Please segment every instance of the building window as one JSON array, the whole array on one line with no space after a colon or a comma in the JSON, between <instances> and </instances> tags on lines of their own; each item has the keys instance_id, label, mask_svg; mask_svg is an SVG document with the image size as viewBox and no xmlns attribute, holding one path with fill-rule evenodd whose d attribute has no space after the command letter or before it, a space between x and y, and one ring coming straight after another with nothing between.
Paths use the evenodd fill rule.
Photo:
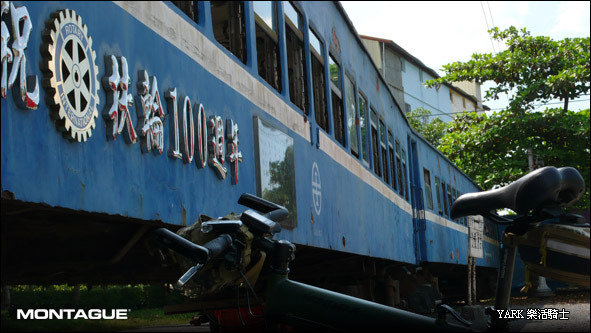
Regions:
<instances>
[{"instance_id":1,"label":"building window","mask_svg":"<svg viewBox=\"0 0 591 333\"><path fill-rule=\"evenodd\" d=\"M453 95L451 91L449 92L450 100L453 104Z\"/></svg>"},{"instance_id":2,"label":"building window","mask_svg":"<svg viewBox=\"0 0 591 333\"><path fill-rule=\"evenodd\" d=\"M423 83L424 79L423 71L420 69L419 70L419 75L420 83Z\"/></svg>"},{"instance_id":3,"label":"building window","mask_svg":"<svg viewBox=\"0 0 591 333\"><path fill-rule=\"evenodd\" d=\"M361 145L363 160L369 162L368 150L367 131L367 101L364 97L362 93L360 92L358 100L359 102L359 123L361 138Z\"/></svg>"},{"instance_id":4,"label":"building window","mask_svg":"<svg viewBox=\"0 0 591 333\"><path fill-rule=\"evenodd\" d=\"M395 192L396 190L397 192L396 170L396 166L395 155L393 146L394 142L392 133L389 130L388 135L388 144L390 163L390 169L391 181L392 179L391 185Z\"/></svg>"},{"instance_id":5,"label":"building window","mask_svg":"<svg viewBox=\"0 0 591 333\"><path fill-rule=\"evenodd\" d=\"M308 105L308 89L304 51L303 20L301 14L294 8L290 2L284 1L285 23L288 73L290 98L291 102L304 111L305 114L309 114Z\"/></svg>"},{"instance_id":6,"label":"building window","mask_svg":"<svg viewBox=\"0 0 591 333\"><path fill-rule=\"evenodd\" d=\"M403 198L404 196L404 184L402 172L402 167L401 148L400 144L398 140L395 141L396 151L396 165L398 176L398 187L399 193Z\"/></svg>"},{"instance_id":7,"label":"building window","mask_svg":"<svg viewBox=\"0 0 591 333\"><path fill-rule=\"evenodd\" d=\"M465 98L462 98L463 106L464 110L466 107Z\"/></svg>"},{"instance_id":8,"label":"building window","mask_svg":"<svg viewBox=\"0 0 591 333\"><path fill-rule=\"evenodd\" d=\"M440 181L438 177L435 177L435 184L437 201L438 207L438 211L440 215L443 215L443 210L441 198L440 189Z\"/></svg>"},{"instance_id":9,"label":"building window","mask_svg":"<svg viewBox=\"0 0 591 333\"><path fill-rule=\"evenodd\" d=\"M331 98L333 115L334 131L335 139L345 147L345 127L341 83L341 70L339 66L331 55L329 55L330 82Z\"/></svg>"},{"instance_id":10,"label":"building window","mask_svg":"<svg viewBox=\"0 0 591 333\"><path fill-rule=\"evenodd\" d=\"M425 199L427 206L428 209L432 210L433 208L433 202L431 185L430 176L430 172L426 169L424 169L424 178L425 190L424 195L425 193Z\"/></svg>"},{"instance_id":11,"label":"building window","mask_svg":"<svg viewBox=\"0 0 591 333\"><path fill-rule=\"evenodd\" d=\"M388 166L387 139L387 135L384 123L380 120L379 123L380 129L379 127L380 132L381 144L381 158L382 162L383 178L386 183L390 183L389 177Z\"/></svg>"},{"instance_id":12,"label":"building window","mask_svg":"<svg viewBox=\"0 0 591 333\"><path fill-rule=\"evenodd\" d=\"M256 38L257 58L258 72L260 76L278 91L281 91L281 81L280 56L277 29L277 19L275 2L269 1L254 1L255 26Z\"/></svg>"},{"instance_id":13,"label":"building window","mask_svg":"<svg viewBox=\"0 0 591 333\"><path fill-rule=\"evenodd\" d=\"M379 158L379 148L378 144L379 138L377 124L377 116L375 110L371 109L371 132L372 152L372 156L374 172L379 176L377 177L382 177L382 173L381 166Z\"/></svg>"},{"instance_id":14,"label":"building window","mask_svg":"<svg viewBox=\"0 0 591 333\"><path fill-rule=\"evenodd\" d=\"M211 6L212 24L214 35L217 41L237 57L244 63L246 63L247 52L246 51L246 31L245 26L244 3L241 1L237 2L227 1L211 1Z\"/></svg>"},{"instance_id":15,"label":"building window","mask_svg":"<svg viewBox=\"0 0 591 333\"><path fill-rule=\"evenodd\" d=\"M197 2L195 1L172 1L172 3L187 15L192 21L196 22L198 21Z\"/></svg>"},{"instance_id":16,"label":"building window","mask_svg":"<svg viewBox=\"0 0 591 333\"><path fill-rule=\"evenodd\" d=\"M314 103L315 115L316 123L327 132L329 127L328 120L328 115L325 88L324 59L323 61L323 46L322 44L312 30L309 30L310 47L311 53Z\"/></svg>"},{"instance_id":17,"label":"building window","mask_svg":"<svg viewBox=\"0 0 591 333\"><path fill-rule=\"evenodd\" d=\"M405 113L410 113L411 111L411 105L407 103L405 103Z\"/></svg>"},{"instance_id":18,"label":"building window","mask_svg":"<svg viewBox=\"0 0 591 333\"><path fill-rule=\"evenodd\" d=\"M407 71L406 70L405 65L406 61L402 58L400 58L401 70L403 72Z\"/></svg>"},{"instance_id":19,"label":"building window","mask_svg":"<svg viewBox=\"0 0 591 333\"><path fill-rule=\"evenodd\" d=\"M357 124L356 115L356 102L355 89L353 83L349 77L345 75L345 83L346 105L345 103L347 119L346 123L349 136L349 142L351 151L354 156L359 157L358 138L358 132L359 128Z\"/></svg>"}]
</instances>

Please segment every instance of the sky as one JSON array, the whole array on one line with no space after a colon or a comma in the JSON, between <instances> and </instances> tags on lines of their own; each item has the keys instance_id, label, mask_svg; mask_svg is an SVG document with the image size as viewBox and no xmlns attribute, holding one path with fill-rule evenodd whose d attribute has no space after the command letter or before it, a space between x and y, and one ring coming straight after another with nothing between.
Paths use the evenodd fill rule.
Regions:
<instances>
[{"instance_id":1,"label":"sky","mask_svg":"<svg viewBox=\"0 0 591 333\"><path fill-rule=\"evenodd\" d=\"M505 45L491 40L487 31L494 26L504 29L512 25L518 28L526 27L533 36L548 36L555 40L569 38L590 36L590 2L545 1L541 2L491 1L433 2L413 1L409 2L399 1L371 2L343 1L341 3L354 26L358 34L388 39L393 41L443 77L442 65L458 61L468 61L473 53L492 53L505 49ZM579 97L578 102L569 101L569 110L575 110L590 108L589 95ZM484 104L494 110L505 108L508 104L508 100L503 98L498 100L484 101ZM548 102L553 104L540 106L535 110L542 110L548 107L562 107L562 102L556 100ZM483 85L482 94L484 98L486 88L492 86L492 81Z\"/></svg>"}]
</instances>

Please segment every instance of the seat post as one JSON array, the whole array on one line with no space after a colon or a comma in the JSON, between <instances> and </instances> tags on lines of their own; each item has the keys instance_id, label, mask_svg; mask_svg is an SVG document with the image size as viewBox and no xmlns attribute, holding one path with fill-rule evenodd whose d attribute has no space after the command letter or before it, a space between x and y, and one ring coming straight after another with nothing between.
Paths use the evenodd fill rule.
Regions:
<instances>
[{"instance_id":1,"label":"seat post","mask_svg":"<svg viewBox=\"0 0 591 333\"><path fill-rule=\"evenodd\" d=\"M517 250L517 245L515 242L515 235L506 231L503 235L503 239L500 256L501 260L497 284L495 303L495 310L501 309L506 310L508 309L509 305L515 261ZM507 331L508 319L499 318L498 312L495 311L495 313L491 313L491 323L493 326L494 330Z\"/></svg>"}]
</instances>

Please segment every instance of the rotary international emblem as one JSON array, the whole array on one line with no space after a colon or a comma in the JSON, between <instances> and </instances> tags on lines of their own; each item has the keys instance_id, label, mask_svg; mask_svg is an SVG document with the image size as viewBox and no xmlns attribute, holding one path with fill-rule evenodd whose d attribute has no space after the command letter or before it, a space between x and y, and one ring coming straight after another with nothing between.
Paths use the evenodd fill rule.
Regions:
<instances>
[{"instance_id":1,"label":"rotary international emblem","mask_svg":"<svg viewBox=\"0 0 591 333\"><path fill-rule=\"evenodd\" d=\"M47 98L52 118L56 120L56 125L61 132L72 141L85 141L90 137L95 126L95 120L98 116L97 107L99 100L98 91L100 86L97 79L98 69L95 63L96 55L92 48L92 38L88 36L87 26L82 24L82 18L72 10L61 10L52 14L46 25L43 35L42 53L45 57L42 66L46 79L43 85L47 93Z\"/></svg>"}]
</instances>

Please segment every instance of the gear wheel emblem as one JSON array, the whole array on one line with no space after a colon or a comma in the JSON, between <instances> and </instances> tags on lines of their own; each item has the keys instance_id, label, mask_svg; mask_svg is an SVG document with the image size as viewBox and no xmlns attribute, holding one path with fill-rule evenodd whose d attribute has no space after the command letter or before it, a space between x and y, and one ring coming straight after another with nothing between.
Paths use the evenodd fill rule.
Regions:
<instances>
[{"instance_id":1,"label":"gear wheel emblem","mask_svg":"<svg viewBox=\"0 0 591 333\"><path fill-rule=\"evenodd\" d=\"M56 120L56 125L63 135L71 140L80 142L85 141L92 135L92 130L96 127L95 120L98 116L97 107L100 100L98 94L100 87L97 77L96 55L92 48L92 38L88 36L87 26L82 24L82 18L72 10L61 10L52 14L46 24L43 34L43 43L41 51L44 57L42 68L45 78L43 85L46 90L46 100L49 106L52 119Z\"/></svg>"}]
</instances>

